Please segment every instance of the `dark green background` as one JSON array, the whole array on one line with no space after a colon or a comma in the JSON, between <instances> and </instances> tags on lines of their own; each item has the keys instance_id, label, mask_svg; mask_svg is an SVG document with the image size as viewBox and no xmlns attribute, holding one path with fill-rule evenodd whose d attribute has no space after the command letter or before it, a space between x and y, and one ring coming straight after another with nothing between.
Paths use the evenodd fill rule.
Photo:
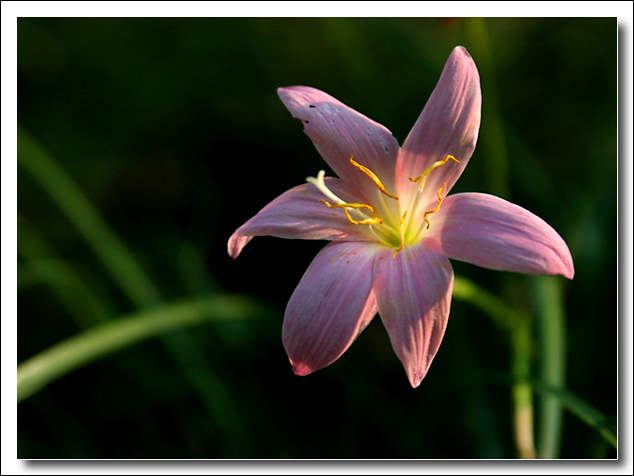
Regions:
<instances>
[{"instance_id":1,"label":"dark green background","mask_svg":"<svg viewBox=\"0 0 634 476\"><path fill-rule=\"evenodd\" d=\"M411 388L378 317L338 362L308 377L293 376L280 339L284 305L322 243L257 237L234 262L226 253L226 242L233 231L275 197L327 166L276 95L276 88L299 84L319 88L389 128L401 144L427 101L454 46L465 45L481 71L483 98L481 137L472 160L452 192L473 191L500 194L547 220L570 244L577 276L564 284L567 325L567 387L613 418L617 409L617 19L486 19L489 51L475 22L467 19L68 19L18 18L18 121L58 162L88 196L148 272L167 300L223 292L251 294L270 310L250 321L202 326L171 336L176 354L160 340L151 340L69 374L18 406L18 458L512 458L516 455L512 439L509 337L476 309L454 299L448 331L430 372L418 389ZM47 242L53 256L65 260L108 305L113 318L135 309L71 224L25 170L18 168L19 248L26 228ZM20 255L18 263L18 363L90 324L90 314L79 324ZM532 313L531 278L454 263L454 269ZM569 413L565 415L561 457L567 458L615 457L597 433ZM507 149L509 176L491 159L502 143Z\"/></svg>"}]
</instances>

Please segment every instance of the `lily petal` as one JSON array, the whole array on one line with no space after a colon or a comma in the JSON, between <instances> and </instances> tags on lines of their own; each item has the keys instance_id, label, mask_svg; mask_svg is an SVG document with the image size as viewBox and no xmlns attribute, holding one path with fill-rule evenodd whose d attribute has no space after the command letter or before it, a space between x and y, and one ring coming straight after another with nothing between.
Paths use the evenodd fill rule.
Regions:
<instances>
[{"instance_id":1,"label":"lily petal","mask_svg":"<svg viewBox=\"0 0 634 476\"><path fill-rule=\"evenodd\" d=\"M455 47L447 62L438 83L413 128L404 143L400 154L397 160L398 194L405 196L418 185L410 182L409 178L415 178L435 162L445 159L450 154L461 162L449 161L428 176L425 187L432 197L444 183L443 195L447 194L464 170L475 148L480 125L481 93L479 76L475 63L464 47Z\"/></svg>"},{"instance_id":2,"label":"lily petal","mask_svg":"<svg viewBox=\"0 0 634 476\"><path fill-rule=\"evenodd\" d=\"M231 257L236 258L247 243L255 236L271 236L294 239L367 241L366 228L352 224L348 219L343 209L331 209L318 200L327 199L312 183L305 183L287 191L275 199L233 233L228 242L228 252ZM328 188L339 197L348 202L358 202L356 196L359 192L352 185L344 183L341 179L328 177L324 179Z\"/></svg>"},{"instance_id":3,"label":"lily petal","mask_svg":"<svg viewBox=\"0 0 634 476\"><path fill-rule=\"evenodd\" d=\"M376 313L376 302L372 292L371 273L374 256L379 247L374 243L329 243L315 258L305 273L290 299L286 309L283 326L283 341L294 372L298 375L306 375L330 364L340 357L369 323Z\"/></svg>"},{"instance_id":4,"label":"lily petal","mask_svg":"<svg viewBox=\"0 0 634 476\"><path fill-rule=\"evenodd\" d=\"M395 189L394 174L397 156L399 152L399 144L388 129L347 106L331 96L314 88L302 86L295 86L278 89L278 95L294 117L302 121L305 133L310 137L320 154L338 176L347 181L358 184L362 190L376 190L374 183L362 172L350 164L350 153L355 161L366 167L379 176L386 188L393 193Z\"/></svg>"},{"instance_id":5,"label":"lily petal","mask_svg":"<svg viewBox=\"0 0 634 476\"><path fill-rule=\"evenodd\" d=\"M531 274L550 275L560 274L571 280L574 275L574 267L570 250L560 235L542 219L521 207L494 196L480 193L462 193L449 196L445 199L439 212L434 217L428 233L439 240L443 251L448 257L491 269Z\"/></svg>"},{"instance_id":6,"label":"lily petal","mask_svg":"<svg viewBox=\"0 0 634 476\"><path fill-rule=\"evenodd\" d=\"M413 246L408 246L394 256L393 251L384 249L376 255L373 270L373 289L376 296L379 314L388 333L394 350L403 364L412 387L418 387L428 370L444 336L449 314L454 277L450 261L436 249L437 243L432 240L427 240Z\"/></svg>"}]
</instances>

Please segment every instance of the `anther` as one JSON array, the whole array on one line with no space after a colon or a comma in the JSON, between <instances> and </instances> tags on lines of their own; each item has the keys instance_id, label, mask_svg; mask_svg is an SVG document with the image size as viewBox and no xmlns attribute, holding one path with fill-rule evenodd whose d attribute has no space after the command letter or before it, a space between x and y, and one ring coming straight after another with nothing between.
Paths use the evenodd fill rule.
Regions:
<instances>
[{"instance_id":1,"label":"anther","mask_svg":"<svg viewBox=\"0 0 634 476\"><path fill-rule=\"evenodd\" d=\"M423 218L427 225L427 229L431 228L430 227L430 223L428 219L427 220L427 215L437 212L440 208L443 200L442 194L441 193L445 186L446 186L446 181L439 189L437 193L438 197L438 203L436 207L434 209L426 211Z\"/></svg>"},{"instance_id":2,"label":"anther","mask_svg":"<svg viewBox=\"0 0 634 476\"><path fill-rule=\"evenodd\" d=\"M368 218L360 220L354 220L351 216L348 210L350 208L355 209L359 209L366 208L373 212L374 212L373 208L369 205L356 203L345 203L333 205L324 200L318 200L325 204L330 208L343 208L350 222L354 224L361 225L381 224L382 220L379 218Z\"/></svg>"},{"instance_id":3,"label":"anther","mask_svg":"<svg viewBox=\"0 0 634 476\"><path fill-rule=\"evenodd\" d=\"M418 182L425 178L428 175L435 169L440 166L443 165L451 159L460 164L460 161L453 156L449 154L446 158L435 162L421 173L417 178L409 178L410 181L414 182ZM422 183L421 186L422 188Z\"/></svg>"},{"instance_id":4,"label":"anther","mask_svg":"<svg viewBox=\"0 0 634 476\"><path fill-rule=\"evenodd\" d=\"M373 208L369 205L356 203L345 203L332 205L326 201L320 198L319 202L321 202L325 204L330 208L348 208L359 209L366 208L370 210L372 212L374 212Z\"/></svg>"},{"instance_id":5,"label":"anther","mask_svg":"<svg viewBox=\"0 0 634 476\"><path fill-rule=\"evenodd\" d=\"M361 220L354 220L349 213L347 208L343 208L350 222L357 225L364 225L381 224L382 220L379 218L368 218Z\"/></svg>"},{"instance_id":6,"label":"anther","mask_svg":"<svg viewBox=\"0 0 634 476\"><path fill-rule=\"evenodd\" d=\"M398 201L398 197L388 192L383 185L378 177L369 169L353 160L353 156L354 155L350 154L350 161L352 165L367 175L374 183L380 191L389 197Z\"/></svg>"}]
</instances>

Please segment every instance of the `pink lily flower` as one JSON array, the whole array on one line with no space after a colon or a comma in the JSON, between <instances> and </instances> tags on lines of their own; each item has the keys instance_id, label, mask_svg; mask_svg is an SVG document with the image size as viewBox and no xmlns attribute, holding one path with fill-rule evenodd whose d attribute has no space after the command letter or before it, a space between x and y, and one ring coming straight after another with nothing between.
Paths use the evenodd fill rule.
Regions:
<instances>
[{"instance_id":1,"label":"pink lily flower","mask_svg":"<svg viewBox=\"0 0 634 476\"><path fill-rule=\"evenodd\" d=\"M337 361L378 312L413 387L419 386L440 346L448 322L454 277L450 258L492 269L533 274L562 275L572 280L575 271L568 246L552 227L531 212L497 197L480 193L447 194L464 170L475 148L480 123L481 95L479 75L474 62L464 47L456 47L450 55L437 85L401 149L389 130L321 91L303 85L278 89L278 95L294 117L301 120L316 149L340 178L324 177L324 171L279 196L234 232L228 243L228 252L234 259L254 236L270 235L284 238L331 240L312 261L287 304L283 326L283 342L294 372L304 376Z\"/></svg>"}]
</instances>

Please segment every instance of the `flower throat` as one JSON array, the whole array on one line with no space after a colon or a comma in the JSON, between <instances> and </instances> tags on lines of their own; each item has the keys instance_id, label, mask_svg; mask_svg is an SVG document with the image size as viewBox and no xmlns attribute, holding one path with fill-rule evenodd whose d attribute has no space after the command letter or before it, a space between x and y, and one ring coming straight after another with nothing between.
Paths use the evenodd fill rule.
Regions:
<instances>
[{"instance_id":1,"label":"flower throat","mask_svg":"<svg viewBox=\"0 0 634 476\"><path fill-rule=\"evenodd\" d=\"M318 200L332 209L342 209L351 223L357 225L366 225L379 242L389 247L396 248L393 258L408 244L416 243L422 238L422 234L431 226L427 216L440 210L443 199L442 194L446 181L437 191L438 200L435 208L427 210L423 213L422 219L415 213L422 195L427 176L435 169L445 164L450 160L460 163L458 159L451 155L430 165L416 178L409 177L410 181L419 184L418 190L412 203L410 209L414 211L409 217L407 208L400 215L401 203L388 203L385 197L399 202L399 197L387 191L380 179L368 168L354 161L352 153L350 155L350 164L371 178L379 193L378 208L377 212L371 205L362 203L350 203L346 202L332 192L326 185L324 179L325 174L324 170L320 170L317 177L308 177L306 181L316 186L332 203L324 199Z\"/></svg>"}]
</instances>

